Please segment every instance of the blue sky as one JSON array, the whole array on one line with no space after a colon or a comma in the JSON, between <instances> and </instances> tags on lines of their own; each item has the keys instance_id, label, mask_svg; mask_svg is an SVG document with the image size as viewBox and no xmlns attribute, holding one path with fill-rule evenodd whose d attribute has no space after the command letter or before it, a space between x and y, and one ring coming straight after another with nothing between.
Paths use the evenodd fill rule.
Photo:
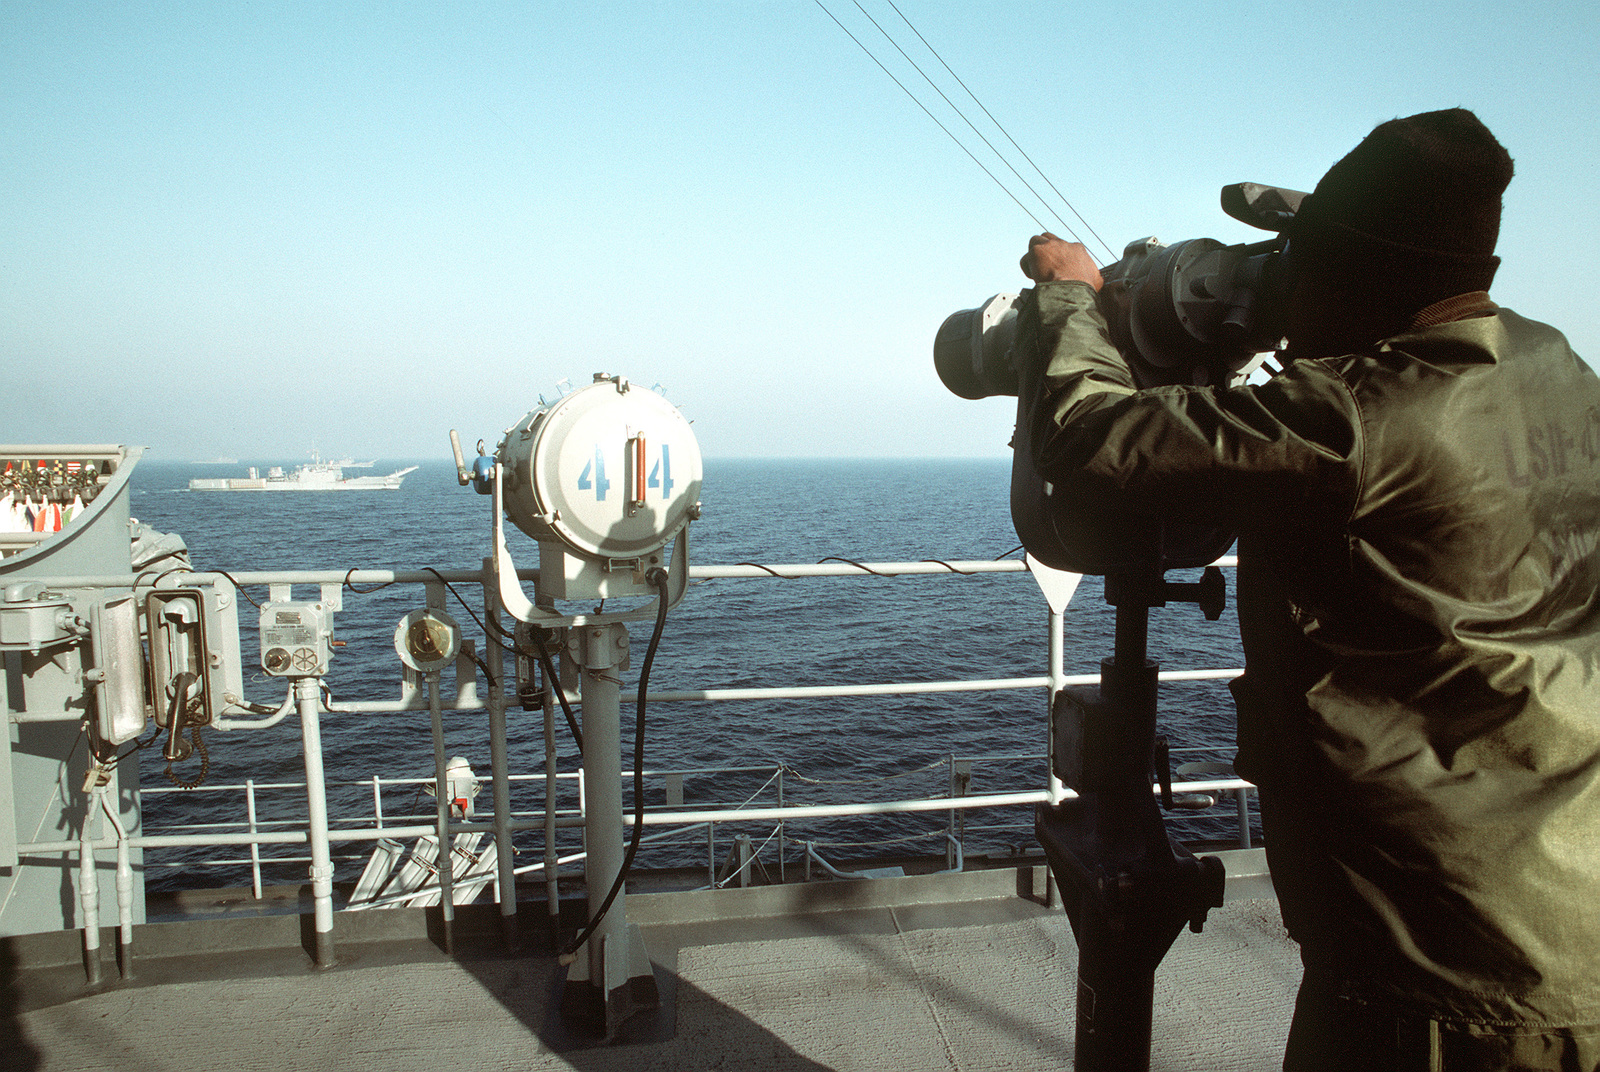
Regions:
<instances>
[{"instance_id":1,"label":"blue sky","mask_svg":"<svg viewBox=\"0 0 1600 1072\"><path fill-rule=\"evenodd\" d=\"M0 397L8 442L121 442L148 445L158 459L334 454L443 457L449 428L492 441L564 379L580 385L599 369L660 385L690 419L707 456L1004 456L1011 415L1008 401L965 402L946 393L931 370L930 340L946 314L1023 284L1015 263L1037 226L810 0L739 3L62 4L11 0L0 8ZM1219 186L1250 179L1306 189L1378 121L1454 104L1475 109L1517 160L1507 197L1496 299L1564 330L1582 356L1600 355L1594 239L1600 232L1600 81L1593 68L1600 18L1593 3L1509 4L1013 3L989 6L896 0L910 19L1100 235L1118 249L1132 238L1259 238L1217 209ZM848 0L824 3L978 152L982 146ZM930 73L942 72L885 0L861 2Z\"/></svg>"}]
</instances>

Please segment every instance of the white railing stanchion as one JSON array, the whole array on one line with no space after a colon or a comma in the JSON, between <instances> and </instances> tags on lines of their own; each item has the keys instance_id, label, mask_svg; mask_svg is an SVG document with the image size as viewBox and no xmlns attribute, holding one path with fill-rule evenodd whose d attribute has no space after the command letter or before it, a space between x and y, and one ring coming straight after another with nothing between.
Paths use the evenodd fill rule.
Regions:
<instances>
[{"instance_id":1,"label":"white railing stanchion","mask_svg":"<svg viewBox=\"0 0 1600 1072\"><path fill-rule=\"evenodd\" d=\"M326 790L319 721L320 696L318 679L309 677L295 678L295 688L300 710L308 808L308 833L312 860L310 870L314 909L315 961L319 968L330 968L334 963L332 884L333 872L330 847Z\"/></svg>"},{"instance_id":2,"label":"white railing stanchion","mask_svg":"<svg viewBox=\"0 0 1600 1072\"><path fill-rule=\"evenodd\" d=\"M1239 826L1239 840L1240 848L1247 849L1252 848L1252 841L1248 800L1249 789L1244 788L1236 789Z\"/></svg>"},{"instance_id":3,"label":"white railing stanchion","mask_svg":"<svg viewBox=\"0 0 1600 1072\"><path fill-rule=\"evenodd\" d=\"M260 849L259 843L252 841L250 848L253 898L258 901L263 898ZM255 796L255 787L253 779L246 779L245 785L246 797L247 821L249 832L253 835L258 834L257 811Z\"/></svg>"},{"instance_id":4,"label":"white railing stanchion","mask_svg":"<svg viewBox=\"0 0 1600 1072\"><path fill-rule=\"evenodd\" d=\"M1050 723L1052 719L1056 697L1066 685L1066 676L1064 670L1064 610L1059 611L1052 608L1049 615L1049 683L1046 700L1046 735L1047 781L1049 789L1049 803L1056 807L1066 799L1067 788L1056 775L1050 743L1052 739Z\"/></svg>"},{"instance_id":5,"label":"white railing stanchion","mask_svg":"<svg viewBox=\"0 0 1600 1072\"><path fill-rule=\"evenodd\" d=\"M511 814L507 728L507 706L502 682L504 678L504 648L497 634L501 634L499 607L491 587L486 584L484 588L488 664L491 674L488 708L495 848L497 864L496 899L499 903L502 937L508 945L514 941L517 929L513 846L510 826ZM487 558L484 564L487 572L489 564Z\"/></svg>"},{"instance_id":6,"label":"white railing stanchion","mask_svg":"<svg viewBox=\"0 0 1600 1072\"><path fill-rule=\"evenodd\" d=\"M426 675L427 679L436 773L435 786L438 850L436 861L436 874L439 885L444 949L447 955L453 953L453 932L454 910L453 893L454 845L450 830L452 807L450 784L448 779L440 695L440 675L438 671L429 671Z\"/></svg>"},{"instance_id":7,"label":"white railing stanchion","mask_svg":"<svg viewBox=\"0 0 1600 1072\"><path fill-rule=\"evenodd\" d=\"M556 682L545 678L542 703L545 756L544 788L545 792L545 846L544 853L547 913L551 936L555 944L559 945L559 891L560 863L556 838L557 792L559 788L558 772L558 756L554 715Z\"/></svg>"}]
</instances>

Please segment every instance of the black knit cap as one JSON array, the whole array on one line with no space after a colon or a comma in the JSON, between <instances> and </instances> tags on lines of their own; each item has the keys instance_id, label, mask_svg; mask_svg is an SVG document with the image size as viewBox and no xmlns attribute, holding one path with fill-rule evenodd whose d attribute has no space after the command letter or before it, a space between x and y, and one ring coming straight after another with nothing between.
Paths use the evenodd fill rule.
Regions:
<instances>
[{"instance_id":1,"label":"black knit cap","mask_svg":"<svg viewBox=\"0 0 1600 1072\"><path fill-rule=\"evenodd\" d=\"M1305 269L1397 287L1419 307L1459 293L1488 289L1500 260L1493 255L1499 232L1503 192L1514 174L1511 156L1471 111L1455 107L1391 120L1376 127L1359 145L1330 169L1300 206L1288 229L1293 260Z\"/></svg>"}]
</instances>

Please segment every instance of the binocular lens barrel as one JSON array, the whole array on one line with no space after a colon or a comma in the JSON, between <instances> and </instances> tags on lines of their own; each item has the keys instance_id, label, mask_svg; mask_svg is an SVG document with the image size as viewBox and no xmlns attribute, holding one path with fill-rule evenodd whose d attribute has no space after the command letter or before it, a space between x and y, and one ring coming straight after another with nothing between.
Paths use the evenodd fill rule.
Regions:
<instances>
[{"instance_id":1,"label":"binocular lens barrel","mask_svg":"<svg viewBox=\"0 0 1600 1072\"><path fill-rule=\"evenodd\" d=\"M940 379L949 390L962 398L975 399L997 395L1016 396L1018 392L1017 377L1011 355L1016 333L1019 294L1001 294L991 298L978 308L961 310L948 316L937 332L934 345L934 362Z\"/></svg>"}]
</instances>

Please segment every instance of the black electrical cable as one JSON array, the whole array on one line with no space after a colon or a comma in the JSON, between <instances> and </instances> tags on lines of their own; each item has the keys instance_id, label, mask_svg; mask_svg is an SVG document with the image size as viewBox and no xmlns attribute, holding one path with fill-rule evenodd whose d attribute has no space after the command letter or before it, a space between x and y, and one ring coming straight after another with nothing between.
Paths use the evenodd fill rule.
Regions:
<instances>
[{"instance_id":1,"label":"black electrical cable","mask_svg":"<svg viewBox=\"0 0 1600 1072\"><path fill-rule=\"evenodd\" d=\"M158 725L153 729L150 737L146 739L135 738L129 748L117 754L110 762L109 766L115 766L122 760L136 752L153 744L162 734L163 728Z\"/></svg>"},{"instance_id":2,"label":"black electrical cable","mask_svg":"<svg viewBox=\"0 0 1600 1072\"><path fill-rule=\"evenodd\" d=\"M453 586L433 567L422 567L428 572L433 573L457 600L483 632L486 638L513 656L529 654L516 647L515 636L496 624L493 629L481 619ZM548 680L552 681L555 692L581 755L582 749L582 736L575 717L557 677L552 670L550 657L542 642L535 636L539 657ZM498 687L483 666L486 677L490 677L490 688ZM510 637L513 643L508 646L499 637Z\"/></svg>"},{"instance_id":3,"label":"black electrical cable","mask_svg":"<svg viewBox=\"0 0 1600 1072\"><path fill-rule=\"evenodd\" d=\"M231 582L240 595L258 609L262 606L254 600L244 589L242 585L226 571L214 569L210 571L224 577Z\"/></svg>"},{"instance_id":4,"label":"black electrical cable","mask_svg":"<svg viewBox=\"0 0 1600 1072\"><path fill-rule=\"evenodd\" d=\"M74 739L72 747L62 765L63 770L67 769L76 753L79 744L89 735L90 727L89 719L85 719L80 724L80 732ZM94 754L94 747L91 741L90 748L90 759L97 762L99 757Z\"/></svg>"},{"instance_id":5,"label":"black electrical cable","mask_svg":"<svg viewBox=\"0 0 1600 1072\"><path fill-rule=\"evenodd\" d=\"M635 812L631 842L612 887L598 910L579 934L558 955L562 963L570 964L581 947L595 931L624 885L642 838L644 822L643 751L646 720L646 700L648 681L655 654L663 631L668 605L668 578L665 569L654 567L646 575L646 579L658 590L659 598L656 620L643 665L637 694L634 761Z\"/></svg>"},{"instance_id":6,"label":"black electrical cable","mask_svg":"<svg viewBox=\"0 0 1600 1072\"><path fill-rule=\"evenodd\" d=\"M438 570L432 567L423 567L424 571L431 573L437 578L456 599L483 632L488 639L498 644L503 650L516 655L515 647L508 647L495 636L491 630L459 593L442 575ZM503 629L497 629L501 636L507 635Z\"/></svg>"},{"instance_id":7,"label":"black electrical cable","mask_svg":"<svg viewBox=\"0 0 1600 1072\"><path fill-rule=\"evenodd\" d=\"M533 639L537 650L536 655L543 671L562 709L581 756L583 751L583 738L575 716L553 665L552 660L541 638L534 635Z\"/></svg>"},{"instance_id":8,"label":"black electrical cable","mask_svg":"<svg viewBox=\"0 0 1600 1072\"><path fill-rule=\"evenodd\" d=\"M822 564L832 561L851 565L871 575L890 578L892 579L893 575L880 572L856 560L837 556L826 556L817 563Z\"/></svg>"},{"instance_id":9,"label":"black electrical cable","mask_svg":"<svg viewBox=\"0 0 1600 1072\"><path fill-rule=\"evenodd\" d=\"M189 730L194 752L199 755L201 764L198 774L193 780L180 779L173 771L171 762L169 762L164 772L169 781L180 789L190 790L196 788L205 782L209 771L209 755L201 736L201 727L197 724L190 724Z\"/></svg>"},{"instance_id":10,"label":"black electrical cable","mask_svg":"<svg viewBox=\"0 0 1600 1072\"><path fill-rule=\"evenodd\" d=\"M487 623L477 615L473 608L447 580L434 567L422 567L427 572L433 573L484 633L486 639L495 644L508 654L517 655L527 654L516 647L515 636L496 623ZM491 676L482 662L476 660L487 676ZM509 637L513 642L508 646L500 637Z\"/></svg>"},{"instance_id":11,"label":"black electrical cable","mask_svg":"<svg viewBox=\"0 0 1600 1072\"><path fill-rule=\"evenodd\" d=\"M474 655L470 657L474 663L483 673L491 690L497 689L499 684L489 667L481 657Z\"/></svg>"},{"instance_id":12,"label":"black electrical cable","mask_svg":"<svg viewBox=\"0 0 1600 1072\"><path fill-rule=\"evenodd\" d=\"M940 559L924 559L923 562L941 565L951 572L957 574L969 576L974 575L974 571L967 571L959 569L948 562Z\"/></svg>"},{"instance_id":13,"label":"black electrical cable","mask_svg":"<svg viewBox=\"0 0 1600 1072\"><path fill-rule=\"evenodd\" d=\"M770 566L753 562L741 562L736 565L751 567L762 570L776 578L783 579L794 579L792 576L779 573Z\"/></svg>"},{"instance_id":14,"label":"black electrical cable","mask_svg":"<svg viewBox=\"0 0 1600 1072\"><path fill-rule=\"evenodd\" d=\"M200 699L188 699L188 689L198 679L194 673L186 671L176 675L172 682L173 696L167 717L167 728L172 737L168 747L162 750L162 755L168 762L164 774L175 786L186 790L196 788L206 780L209 770L209 756L201 735L202 722L195 720L194 709L199 707ZM173 747L181 738L186 723L192 744L188 755L198 754L200 761L199 772L193 780L181 779L173 770L173 764L188 757Z\"/></svg>"},{"instance_id":15,"label":"black electrical cable","mask_svg":"<svg viewBox=\"0 0 1600 1072\"><path fill-rule=\"evenodd\" d=\"M341 585L356 594L370 594L381 590L398 582L392 581L375 584L366 588L359 588L350 580L357 568L351 568L346 574Z\"/></svg>"},{"instance_id":16,"label":"black electrical cable","mask_svg":"<svg viewBox=\"0 0 1600 1072\"><path fill-rule=\"evenodd\" d=\"M136 575L134 582L135 587L156 587L164 577L177 573L193 572L189 566L178 566L169 568L157 574L153 580L146 582L142 579L152 570L145 570Z\"/></svg>"}]
</instances>

